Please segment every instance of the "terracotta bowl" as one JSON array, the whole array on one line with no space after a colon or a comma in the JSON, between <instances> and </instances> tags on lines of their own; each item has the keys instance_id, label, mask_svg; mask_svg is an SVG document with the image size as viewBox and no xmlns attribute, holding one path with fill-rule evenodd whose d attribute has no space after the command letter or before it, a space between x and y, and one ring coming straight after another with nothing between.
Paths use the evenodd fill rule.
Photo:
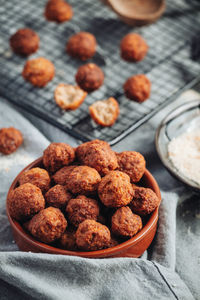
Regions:
<instances>
[{"instance_id":1,"label":"terracotta bowl","mask_svg":"<svg viewBox=\"0 0 200 300\"><path fill-rule=\"evenodd\" d=\"M142 255L144 251L148 248L152 241L155 235L157 226L158 216L158 208L150 215L149 219L140 232L130 239L114 247L97 251L85 252L63 250L43 243L36 240L23 229L20 223L11 218L8 208L8 199L6 205L7 214L9 221L11 225L14 238L18 246L21 251L28 251L40 253L60 254L67 255L79 256L87 258L94 258L117 257L138 257ZM150 188L155 192L160 200L161 202L161 196L159 188L157 182L148 170L146 170L142 179L142 185ZM15 179L12 184L7 195L7 199L13 189L18 186L18 180L21 174L26 170L28 170L34 167L43 167L42 162L42 157L33 162L21 171Z\"/></svg>"}]
</instances>

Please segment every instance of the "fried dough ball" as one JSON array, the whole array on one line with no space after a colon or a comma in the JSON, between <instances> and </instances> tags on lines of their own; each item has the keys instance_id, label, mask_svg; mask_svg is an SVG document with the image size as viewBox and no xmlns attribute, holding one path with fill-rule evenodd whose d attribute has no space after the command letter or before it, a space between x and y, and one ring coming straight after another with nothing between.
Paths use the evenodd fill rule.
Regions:
<instances>
[{"instance_id":1,"label":"fried dough ball","mask_svg":"<svg viewBox=\"0 0 200 300\"><path fill-rule=\"evenodd\" d=\"M116 152L119 168L119 170L129 175L131 182L138 182L142 177L145 171L146 163L144 158L140 153L133 151L123 151L125 152L117 153Z\"/></svg>"},{"instance_id":2,"label":"fried dough ball","mask_svg":"<svg viewBox=\"0 0 200 300\"><path fill-rule=\"evenodd\" d=\"M22 173L22 174L19 179L19 184L21 185L27 183L31 183L36 186L40 188L42 192L46 192L50 187L50 184L51 180L49 175L47 171L44 169L37 167L35 168L33 168Z\"/></svg>"},{"instance_id":3,"label":"fried dough ball","mask_svg":"<svg viewBox=\"0 0 200 300\"><path fill-rule=\"evenodd\" d=\"M117 101L112 97L109 98L105 100L102 100L94 102L89 108L89 111L92 118L96 123L102 126L107 127L112 126L116 121L118 117L119 113L119 105Z\"/></svg>"},{"instance_id":4,"label":"fried dough ball","mask_svg":"<svg viewBox=\"0 0 200 300\"><path fill-rule=\"evenodd\" d=\"M76 239L76 234L75 236L76 231L74 229L70 228L67 227L66 231L63 233L61 237L58 241L58 243L59 247L66 250L75 251L77 250Z\"/></svg>"},{"instance_id":5,"label":"fried dough ball","mask_svg":"<svg viewBox=\"0 0 200 300\"><path fill-rule=\"evenodd\" d=\"M69 84L65 84L61 83L56 88L54 94L55 101L59 107L60 107L65 110L74 110L78 108L83 102L84 101L86 96L87 96L87 93L78 86L74 86Z\"/></svg>"},{"instance_id":6,"label":"fried dough ball","mask_svg":"<svg viewBox=\"0 0 200 300\"><path fill-rule=\"evenodd\" d=\"M75 155L74 149L69 145L64 143L52 143L44 150L43 155L43 163L46 169L47 169L51 172L55 172L56 171L62 167L66 165L68 165L74 161Z\"/></svg>"},{"instance_id":7,"label":"fried dough ball","mask_svg":"<svg viewBox=\"0 0 200 300\"><path fill-rule=\"evenodd\" d=\"M36 52L38 50L39 46L39 42L40 40L38 34L34 31L28 28L22 28L24 29L19 29L16 33L11 36L10 41L10 45L13 51L17 54L28 56L29 55Z\"/></svg>"},{"instance_id":8,"label":"fried dough ball","mask_svg":"<svg viewBox=\"0 0 200 300\"><path fill-rule=\"evenodd\" d=\"M110 207L120 207L128 205L131 201L133 196L133 190L132 186L130 182L130 177L126 174L122 172L118 171L111 171L104 177L102 179L98 187L98 194L100 199L105 206Z\"/></svg>"},{"instance_id":9,"label":"fried dough ball","mask_svg":"<svg viewBox=\"0 0 200 300\"><path fill-rule=\"evenodd\" d=\"M117 246L119 243L116 239L111 236L110 245L109 243L109 248Z\"/></svg>"},{"instance_id":10,"label":"fried dough ball","mask_svg":"<svg viewBox=\"0 0 200 300\"><path fill-rule=\"evenodd\" d=\"M129 33L122 39L120 44L121 56L124 60L131 62L135 62L143 60L147 53L149 48L146 42L139 34L133 33Z\"/></svg>"},{"instance_id":11,"label":"fried dough ball","mask_svg":"<svg viewBox=\"0 0 200 300\"><path fill-rule=\"evenodd\" d=\"M100 67L93 63L90 63L80 66L76 74L76 81L79 86L84 90L88 92L91 92L98 89L103 83L104 81L104 74Z\"/></svg>"},{"instance_id":12,"label":"fried dough ball","mask_svg":"<svg viewBox=\"0 0 200 300\"><path fill-rule=\"evenodd\" d=\"M62 185L66 185L66 183L68 180L70 174L75 167L78 167L75 165L69 165L71 166L66 166L57 171L53 176L54 177L52 177L56 184Z\"/></svg>"},{"instance_id":13,"label":"fried dough ball","mask_svg":"<svg viewBox=\"0 0 200 300\"><path fill-rule=\"evenodd\" d=\"M88 32L80 32L71 36L67 43L66 48L67 53L71 56L79 59L83 61L84 61L94 56L94 55L96 51L96 45L97 47L96 39L94 35Z\"/></svg>"},{"instance_id":14,"label":"fried dough ball","mask_svg":"<svg viewBox=\"0 0 200 300\"><path fill-rule=\"evenodd\" d=\"M77 167L73 169L69 175L68 180L66 183L67 190L68 190L74 194L80 194L87 195L92 193L96 191L99 183L101 180L101 178L99 174L96 169L86 166L77 166Z\"/></svg>"},{"instance_id":15,"label":"fried dough ball","mask_svg":"<svg viewBox=\"0 0 200 300\"><path fill-rule=\"evenodd\" d=\"M149 188L137 187L139 188L134 189L133 199L132 200L130 204L130 207L133 212L141 216L144 216L149 214L155 210L158 206L160 201L154 191L153 191Z\"/></svg>"},{"instance_id":16,"label":"fried dough ball","mask_svg":"<svg viewBox=\"0 0 200 300\"><path fill-rule=\"evenodd\" d=\"M92 140L94 141L87 142L77 147L76 152L77 157L79 161L83 164L91 167L96 169L102 176L106 174L110 171L115 169L118 167L117 158L114 152L111 148L109 144L107 142L99 140Z\"/></svg>"},{"instance_id":17,"label":"fried dough ball","mask_svg":"<svg viewBox=\"0 0 200 300\"><path fill-rule=\"evenodd\" d=\"M23 70L22 75L26 81L28 81L33 85L38 87L42 87L46 86L48 82L52 80L55 74L55 69L53 63L47 59L43 57L39 57L39 58L32 59L26 62L26 63Z\"/></svg>"},{"instance_id":18,"label":"fried dough ball","mask_svg":"<svg viewBox=\"0 0 200 300\"><path fill-rule=\"evenodd\" d=\"M9 127L11 128L1 128L0 131L0 152L7 155L12 153L16 151L20 146L23 142L23 137L21 132L17 129L13 127Z\"/></svg>"},{"instance_id":19,"label":"fried dough ball","mask_svg":"<svg viewBox=\"0 0 200 300\"><path fill-rule=\"evenodd\" d=\"M76 243L79 249L85 250L88 251L93 251L98 250L109 247L110 241L111 238L109 229L106 226L99 223L93 220L84 220L79 226L76 232Z\"/></svg>"},{"instance_id":20,"label":"fried dough ball","mask_svg":"<svg viewBox=\"0 0 200 300\"><path fill-rule=\"evenodd\" d=\"M49 189L48 191L45 195L45 199L48 206L56 207L57 208L64 209L69 201L72 197L72 195L68 192L67 192L65 187L61 185L56 185Z\"/></svg>"},{"instance_id":21,"label":"fried dough ball","mask_svg":"<svg viewBox=\"0 0 200 300\"><path fill-rule=\"evenodd\" d=\"M125 82L124 86L124 90L126 97L130 99L140 103L145 101L146 100L150 97L151 87L151 83L149 79L143 74L139 74L131 77Z\"/></svg>"},{"instance_id":22,"label":"fried dough ball","mask_svg":"<svg viewBox=\"0 0 200 300\"><path fill-rule=\"evenodd\" d=\"M44 14L45 16L48 21L53 21L58 23L62 23L63 22L68 21L72 18L73 14L72 6L65 1L61 0L49 0L46 5Z\"/></svg>"},{"instance_id":23,"label":"fried dough ball","mask_svg":"<svg viewBox=\"0 0 200 300\"><path fill-rule=\"evenodd\" d=\"M112 217L112 225L111 229L113 233L114 234L118 236L129 238L132 237L138 233L142 228L142 222L141 217L137 215L132 213L131 209L128 207L122 207L118 209L117 210Z\"/></svg>"},{"instance_id":24,"label":"fried dough ball","mask_svg":"<svg viewBox=\"0 0 200 300\"><path fill-rule=\"evenodd\" d=\"M51 207L49 207L42 210L32 218L28 224L28 229L33 236L39 240L45 243L51 243L55 241L61 237L65 230L67 226L67 221L61 211L57 208Z\"/></svg>"},{"instance_id":25,"label":"fried dough ball","mask_svg":"<svg viewBox=\"0 0 200 300\"><path fill-rule=\"evenodd\" d=\"M69 219L70 223L76 227L85 220L87 219L94 220L96 221L99 214L99 206L97 200L90 198L86 197L83 195L79 195L78 197L69 201L66 208L67 215Z\"/></svg>"},{"instance_id":26,"label":"fried dough ball","mask_svg":"<svg viewBox=\"0 0 200 300\"><path fill-rule=\"evenodd\" d=\"M34 185L30 183L26 183L22 185L21 185L12 191L8 199L8 207L11 217L12 217L17 220L21 220L26 219L32 216L40 211L45 208L45 202L44 198L40 189Z\"/></svg>"}]
</instances>

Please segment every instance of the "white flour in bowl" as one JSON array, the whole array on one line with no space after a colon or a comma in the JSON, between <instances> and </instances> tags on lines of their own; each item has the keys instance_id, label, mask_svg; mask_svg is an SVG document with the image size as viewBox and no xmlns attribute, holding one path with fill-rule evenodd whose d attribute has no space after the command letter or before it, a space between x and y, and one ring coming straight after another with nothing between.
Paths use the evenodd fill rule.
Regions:
<instances>
[{"instance_id":1,"label":"white flour in bowl","mask_svg":"<svg viewBox=\"0 0 200 300\"><path fill-rule=\"evenodd\" d=\"M168 145L168 152L169 158L173 164L176 169L184 176L200 185L200 129L195 129L195 130L181 134L181 135L171 140Z\"/></svg>"}]
</instances>

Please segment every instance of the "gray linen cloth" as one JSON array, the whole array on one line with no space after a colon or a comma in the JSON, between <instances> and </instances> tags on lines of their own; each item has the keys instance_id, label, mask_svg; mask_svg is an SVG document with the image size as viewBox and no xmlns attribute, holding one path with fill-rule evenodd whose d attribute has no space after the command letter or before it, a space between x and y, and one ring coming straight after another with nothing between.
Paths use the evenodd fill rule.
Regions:
<instances>
[{"instance_id":1,"label":"gray linen cloth","mask_svg":"<svg viewBox=\"0 0 200 300\"><path fill-rule=\"evenodd\" d=\"M142 257L137 259L131 258L87 259L76 257L57 255L26 253L19 251L13 239L9 223L6 216L5 209L6 194L11 183L20 170L31 161L42 155L43 149L47 147L50 141L63 141L77 146L78 141L43 121L26 113L22 112L33 124L21 115L17 110L1 99L0 112L0 127L15 126L23 132L25 141L22 147L15 153L9 156L0 155L0 299L51 299L55 300L66 299L90 299L94 300L119 299L200 299L199 280L200 276L199 261L199 253L200 237L197 229L200 219L193 216L199 216L199 210L198 198L184 188L166 172L159 161L154 148L154 140L155 128L161 117L156 117L141 128L130 135L114 147L115 151L130 150L142 151L147 160L147 166L157 179L162 189L162 201L159 213L159 223L156 236L150 248ZM178 209L176 214L176 208L179 201ZM47 138L39 132L45 134Z\"/></svg>"}]
</instances>

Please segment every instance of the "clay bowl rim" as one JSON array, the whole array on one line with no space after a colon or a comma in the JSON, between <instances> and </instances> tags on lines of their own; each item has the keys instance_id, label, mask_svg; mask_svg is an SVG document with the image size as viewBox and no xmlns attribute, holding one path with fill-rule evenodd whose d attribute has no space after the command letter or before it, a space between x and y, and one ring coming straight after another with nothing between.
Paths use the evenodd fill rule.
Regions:
<instances>
[{"instance_id":1,"label":"clay bowl rim","mask_svg":"<svg viewBox=\"0 0 200 300\"><path fill-rule=\"evenodd\" d=\"M16 186L19 178L24 171L30 169L34 167L41 166L42 162L42 156L31 163L22 170L16 177L12 183L10 187L7 195L6 204L6 211L11 227L16 231L19 236L30 244L41 253L60 254L65 255L78 256L88 258L93 258L108 257L121 252L128 249L139 242L143 237L143 236L148 234L148 233L154 226L158 219L158 212L159 206L155 209L147 222L140 232L133 237L126 241L118 245L113 247L95 251L74 251L66 250L54 247L44 243L38 241L29 235L23 228L18 221L12 219L9 212L8 205L8 198L11 192ZM156 181L151 173L146 169L144 175L151 183L153 189L159 199L159 205L161 201L161 195L159 187Z\"/></svg>"},{"instance_id":2,"label":"clay bowl rim","mask_svg":"<svg viewBox=\"0 0 200 300\"><path fill-rule=\"evenodd\" d=\"M136 13L135 15L133 14L122 14L115 5L114 6L112 0L106 0L106 4L111 7L112 10L122 18L130 21L149 22L156 20L163 14L166 8L166 1L164 0L159 0L160 4L159 8L154 12L150 13Z\"/></svg>"}]
</instances>

